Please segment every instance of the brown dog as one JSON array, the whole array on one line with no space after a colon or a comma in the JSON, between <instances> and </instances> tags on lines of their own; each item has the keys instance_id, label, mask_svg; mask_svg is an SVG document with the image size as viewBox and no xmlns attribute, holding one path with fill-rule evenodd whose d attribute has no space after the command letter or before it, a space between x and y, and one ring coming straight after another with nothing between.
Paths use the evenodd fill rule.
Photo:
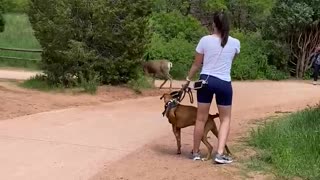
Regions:
<instances>
[{"instance_id":1,"label":"brown dog","mask_svg":"<svg viewBox=\"0 0 320 180\"><path fill-rule=\"evenodd\" d=\"M181 129L186 127L195 125L197 114L197 108L192 106L188 106L179 104L169 93L165 93L159 100L163 99L165 104L166 104L166 109L164 113L168 119L170 124L172 124L173 131L177 141L177 154L181 154ZM209 114L208 119L205 125L202 141L206 146L208 150L207 157L203 160L210 160L213 149L212 145L208 142L207 135L210 130L218 139L218 131L216 125L214 121L215 118L219 117L219 113L214 115ZM225 147L228 154L231 154L227 145Z\"/></svg>"}]
</instances>

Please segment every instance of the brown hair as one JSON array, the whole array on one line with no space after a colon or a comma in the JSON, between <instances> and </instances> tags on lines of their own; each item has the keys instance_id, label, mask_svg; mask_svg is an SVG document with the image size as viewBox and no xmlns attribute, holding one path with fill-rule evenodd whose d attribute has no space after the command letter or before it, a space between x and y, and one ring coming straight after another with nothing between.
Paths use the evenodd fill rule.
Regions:
<instances>
[{"instance_id":1,"label":"brown hair","mask_svg":"<svg viewBox=\"0 0 320 180\"><path fill-rule=\"evenodd\" d=\"M221 12L216 12L213 17L213 21L215 25L215 29L216 27L219 32L220 32L221 36L221 46L223 47L227 44L229 36L230 27L228 15L224 12L223 11Z\"/></svg>"}]
</instances>

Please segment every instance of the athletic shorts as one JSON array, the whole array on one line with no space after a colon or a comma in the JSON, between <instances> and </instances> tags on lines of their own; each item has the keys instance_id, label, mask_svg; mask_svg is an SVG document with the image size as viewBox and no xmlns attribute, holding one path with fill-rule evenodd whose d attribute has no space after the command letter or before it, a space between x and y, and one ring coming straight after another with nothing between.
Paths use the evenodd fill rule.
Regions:
<instances>
[{"instance_id":1,"label":"athletic shorts","mask_svg":"<svg viewBox=\"0 0 320 180\"><path fill-rule=\"evenodd\" d=\"M197 91L197 99L199 103L211 103L214 95L215 95L217 105L224 106L232 106L233 90L231 82L225 81L213 76L209 76L207 82L208 80L208 84L207 84ZM200 80L206 80L208 75L203 75L203 73L200 77Z\"/></svg>"}]
</instances>

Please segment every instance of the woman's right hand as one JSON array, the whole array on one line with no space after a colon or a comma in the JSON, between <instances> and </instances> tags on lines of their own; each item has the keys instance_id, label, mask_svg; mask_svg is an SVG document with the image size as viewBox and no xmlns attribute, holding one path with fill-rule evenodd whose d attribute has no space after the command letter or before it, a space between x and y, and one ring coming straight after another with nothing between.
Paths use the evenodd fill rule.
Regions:
<instances>
[{"instance_id":1,"label":"woman's right hand","mask_svg":"<svg viewBox=\"0 0 320 180\"><path fill-rule=\"evenodd\" d=\"M182 86L183 91L184 90L188 88L190 84L191 81L187 76L186 80L187 82L183 85Z\"/></svg>"}]
</instances>

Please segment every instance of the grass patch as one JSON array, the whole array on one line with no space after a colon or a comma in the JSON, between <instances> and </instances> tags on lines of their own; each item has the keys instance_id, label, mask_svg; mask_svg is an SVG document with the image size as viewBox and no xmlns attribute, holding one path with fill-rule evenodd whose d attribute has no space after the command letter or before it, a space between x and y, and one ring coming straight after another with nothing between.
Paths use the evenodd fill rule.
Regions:
<instances>
[{"instance_id":1,"label":"grass patch","mask_svg":"<svg viewBox=\"0 0 320 180\"><path fill-rule=\"evenodd\" d=\"M258 155L254 158L249 166L252 169L269 169L268 166L270 166L272 171L277 175L285 178L300 177L304 179L320 179L320 107L315 108L310 108L287 116L281 117L274 121L267 123L256 130L252 131L249 141L249 145L254 147L257 149Z\"/></svg>"},{"instance_id":2,"label":"grass patch","mask_svg":"<svg viewBox=\"0 0 320 180\"><path fill-rule=\"evenodd\" d=\"M5 31L2 33L0 33L0 47L10 48L33 49L41 49L41 47L34 35L34 32L28 19L27 15L23 14L15 14L9 13L11 14L5 14L4 17L6 21ZM2 58L0 58L0 66L19 67L34 69L38 69L38 65L39 61L27 60L17 60ZM41 60L41 53L12 52L0 50L0 55L2 56L22 58L30 59L34 59Z\"/></svg>"},{"instance_id":3,"label":"grass patch","mask_svg":"<svg viewBox=\"0 0 320 180\"><path fill-rule=\"evenodd\" d=\"M43 91L62 91L63 89L63 87L61 86L52 85L47 81L45 76L39 75L37 75L27 80L20 84L21 87L25 88L38 90Z\"/></svg>"},{"instance_id":4,"label":"grass patch","mask_svg":"<svg viewBox=\"0 0 320 180\"><path fill-rule=\"evenodd\" d=\"M18 85L21 87L29 89L33 89L48 92L53 92L51 91L58 92L65 92L70 91L73 93L83 93L95 94L97 90L98 86L98 80L97 76L94 76L88 81L81 77L80 78L79 82L75 83L75 86L68 88L64 87L62 84L58 85L53 84L49 83L46 77L42 75L37 75L27 80L20 84Z\"/></svg>"},{"instance_id":5,"label":"grass patch","mask_svg":"<svg viewBox=\"0 0 320 180\"><path fill-rule=\"evenodd\" d=\"M136 92L136 93L141 94L143 89L149 89L154 88L154 86L152 78L147 77L141 74L140 74L138 78L136 80L132 80L128 82L128 86Z\"/></svg>"}]
</instances>

